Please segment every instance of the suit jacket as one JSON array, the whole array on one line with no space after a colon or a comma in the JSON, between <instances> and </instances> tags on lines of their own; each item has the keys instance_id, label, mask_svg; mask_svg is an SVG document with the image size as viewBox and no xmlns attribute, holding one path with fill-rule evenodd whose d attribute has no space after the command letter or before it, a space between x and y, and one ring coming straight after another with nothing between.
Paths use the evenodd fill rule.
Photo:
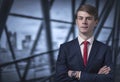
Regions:
<instances>
[{"instance_id":1,"label":"suit jacket","mask_svg":"<svg viewBox=\"0 0 120 82\"><path fill-rule=\"evenodd\" d=\"M84 67L82 55L80 49L79 43L78 42L78 38L75 39L69 42L62 44L60 47L58 58L56 64L56 72L55 79L56 81L54 82L113 82L113 69L112 58L112 54L110 48L106 45L96 40L94 40L90 53L87 64L86 68L85 65ZM80 80L75 79L68 77L68 70L81 71L81 75ZM104 65L110 66L111 68L111 69L110 73L106 75L102 74L97 74L101 67L105 66Z\"/></svg>"}]
</instances>

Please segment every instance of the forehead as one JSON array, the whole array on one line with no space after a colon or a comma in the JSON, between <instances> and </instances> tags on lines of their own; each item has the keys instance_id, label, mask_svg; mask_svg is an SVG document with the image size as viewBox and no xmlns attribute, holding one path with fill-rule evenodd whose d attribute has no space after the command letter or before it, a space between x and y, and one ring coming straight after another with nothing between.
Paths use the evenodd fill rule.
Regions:
<instances>
[{"instance_id":1,"label":"forehead","mask_svg":"<svg viewBox=\"0 0 120 82\"><path fill-rule=\"evenodd\" d=\"M84 11L78 11L77 16L80 17L78 16L87 17L95 17L93 16L88 13Z\"/></svg>"}]
</instances>

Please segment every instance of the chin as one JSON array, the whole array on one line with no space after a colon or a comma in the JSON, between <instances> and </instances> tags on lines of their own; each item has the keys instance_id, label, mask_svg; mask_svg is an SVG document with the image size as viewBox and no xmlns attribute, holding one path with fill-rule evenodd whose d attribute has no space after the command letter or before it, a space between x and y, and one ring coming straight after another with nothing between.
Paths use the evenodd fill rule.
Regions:
<instances>
[{"instance_id":1,"label":"chin","mask_svg":"<svg viewBox=\"0 0 120 82\"><path fill-rule=\"evenodd\" d=\"M86 31L82 32L79 32L83 34L88 34L88 32L84 32Z\"/></svg>"},{"instance_id":2,"label":"chin","mask_svg":"<svg viewBox=\"0 0 120 82\"><path fill-rule=\"evenodd\" d=\"M88 31L79 31L82 33L88 33Z\"/></svg>"}]
</instances>

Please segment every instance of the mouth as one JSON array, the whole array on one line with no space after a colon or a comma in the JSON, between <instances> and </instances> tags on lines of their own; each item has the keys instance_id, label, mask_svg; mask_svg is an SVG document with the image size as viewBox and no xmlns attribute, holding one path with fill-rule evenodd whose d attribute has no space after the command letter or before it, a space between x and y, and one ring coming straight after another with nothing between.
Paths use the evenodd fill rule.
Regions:
<instances>
[{"instance_id":1,"label":"mouth","mask_svg":"<svg viewBox=\"0 0 120 82\"><path fill-rule=\"evenodd\" d=\"M83 26L80 28L88 28L88 26Z\"/></svg>"}]
</instances>

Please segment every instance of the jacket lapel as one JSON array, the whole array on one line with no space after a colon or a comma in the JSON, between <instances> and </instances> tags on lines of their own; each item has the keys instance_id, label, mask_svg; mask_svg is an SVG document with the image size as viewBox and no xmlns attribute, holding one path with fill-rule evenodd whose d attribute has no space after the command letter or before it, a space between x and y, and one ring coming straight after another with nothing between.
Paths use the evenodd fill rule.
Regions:
<instances>
[{"instance_id":1,"label":"jacket lapel","mask_svg":"<svg viewBox=\"0 0 120 82\"><path fill-rule=\"evenodd\" d=\"M75 46L74 44L75 49L74 50L78 56L77 55L78 58L79 66L83 66L84 68L84 64L81 52L80 46L78 41L78 37L75 41Z\"/></svg>"},{"instance_id":2,"label":"jacket lapel","mask_svg":"<svg viewBox=\"0 0 120 82\"><path fill-rule=\"evenodd\" d=\"M99 46L96 40L94 40L90 53L87 65L87 67L92 67L88 65L91 65L94 59L94 58L96 55L99 49Z\"/></svg>"}]
</instances>

